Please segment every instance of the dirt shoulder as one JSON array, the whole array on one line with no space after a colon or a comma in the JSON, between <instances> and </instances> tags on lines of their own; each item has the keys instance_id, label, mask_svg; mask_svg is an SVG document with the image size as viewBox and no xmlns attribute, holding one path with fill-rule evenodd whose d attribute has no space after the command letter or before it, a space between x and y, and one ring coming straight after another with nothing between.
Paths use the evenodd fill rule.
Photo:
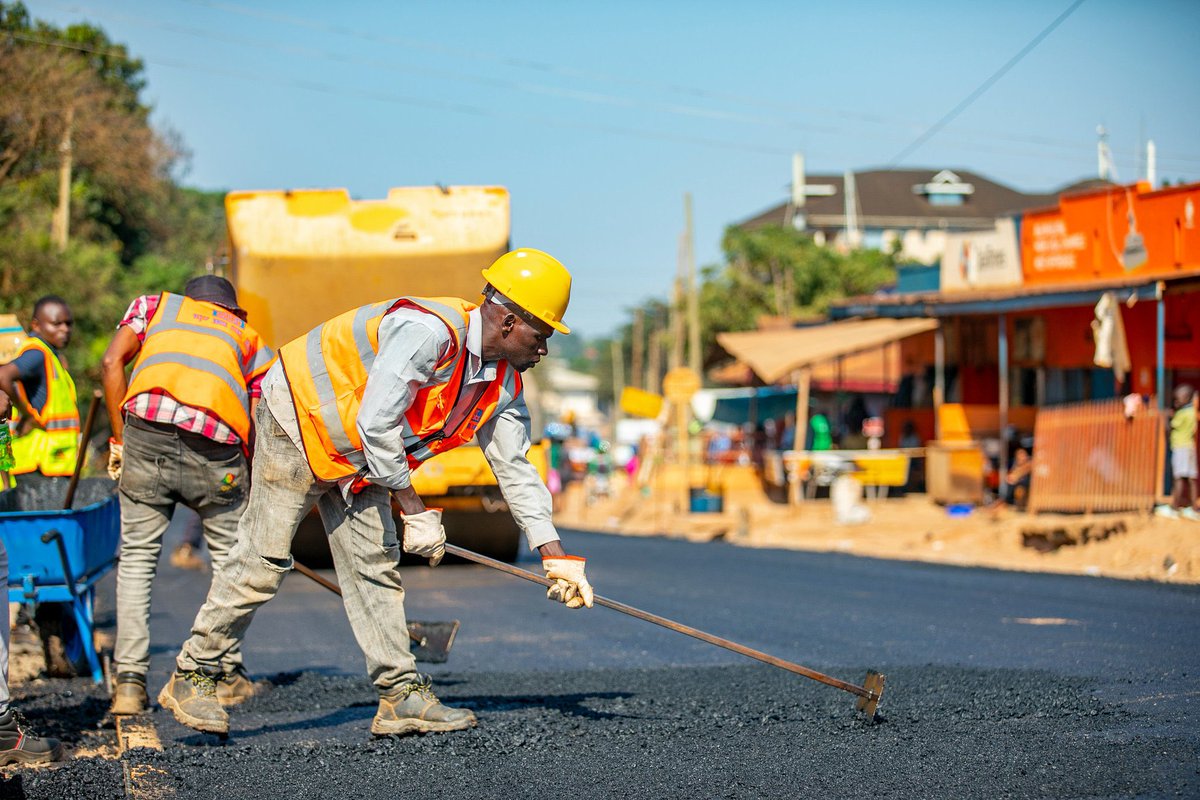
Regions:
<instances>
[{"instance_id":1,"label":"dirt shoulder","mask_svg":"<svg viewBox=\"0 0 1200 800\"><path fill-rule=\"evenodd\" d=\"M558 526L622 534L670 536L697 541L720 539L739 546L793 549L1035 572L1049 572L1175 583L1200 583L1200 522L1169 520L1142 514L1028 515L1008 510L992 511L977 509L965 517L955 517L923 495L865 501L872 519L859 525L838 525L829 500L806 501L796 508L772 502L759 493L745 492L726 499L722 514L677 513L674 500L618 486L615 496L586 503L581 487L573 484L561 497L555 519Z\"/></svg>"}]
</instances>

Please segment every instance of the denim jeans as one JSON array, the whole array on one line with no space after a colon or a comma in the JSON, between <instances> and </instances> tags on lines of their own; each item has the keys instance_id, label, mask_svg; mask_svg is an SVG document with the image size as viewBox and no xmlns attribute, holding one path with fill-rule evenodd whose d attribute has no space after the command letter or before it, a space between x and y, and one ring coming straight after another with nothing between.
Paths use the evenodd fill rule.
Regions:
<instances>
[{"instance_id":1,"label":"denim jeans","mask_svg":"<svg viewBox=\"0 0 1200 800\"><path fill-rule=\"evenodd\" d=\"M258 404L255 417L257 433L249 504L239 526L236 546L220 570L216 572L208 596L177 659L178 669L216 671L242 640L256 610L273 597L292 566L291 545L296 528L315 503L319 510L327 533L348 619L366 659L369 676L381 695L416 678L415 661L410 651L399 566L400 548L387 489L373 485L346 501L336 483L316 480L303 453L280 426L265 401Z\"/></svg>"},{"instance_id":2,"label":"denim jeans","mask_svg":"<svg viewBox=\"0 0 1200 800\"><path fill-rule=\"evenodd\" d=\"M0 715L9 709L10 693L8 682L8 674L10 639L10 626L6 617L0 625ZM0 585L7 586L9 566L7 550L2 539L0 539L0 580L4 581Z\"/></svg>"},{"instance_id":3,"label":"denim jeans","mask_svg":"<svg viewBox=\"0 0 1200 800\"><path fill-rule=\"evenodd\" d=\"M131 672L145 675L149 666L151 588L162 547L162 539L177 503L189 507L199 514L215 571L222 564L233 545L239 520L246 506L248 470L240 445L220 444L169 425L147 422L131 416L126 423L124 439L124 465L120 481L121 543L117 574L117 635L114 657L116 672ZM241 650L233 649L225 657L222 669L231 670L241 667Z\"/></svg>"}]
</instances>

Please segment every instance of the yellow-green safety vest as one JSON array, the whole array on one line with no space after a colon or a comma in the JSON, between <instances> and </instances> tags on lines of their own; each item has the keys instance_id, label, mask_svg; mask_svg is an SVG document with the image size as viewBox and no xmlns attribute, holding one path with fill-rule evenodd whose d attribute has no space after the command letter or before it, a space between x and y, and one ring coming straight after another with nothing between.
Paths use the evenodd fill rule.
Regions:
<instances>
[{"instance_id":1,"label":"yellow-green safety vest","mask_svg":"<svg viewBox=\"0 0 1200 800\"><path fill-rule=\"evenodd\" d=\"M30 337L23 343L17 357L35 348L44 354L46 401L42 409L33 409L35 418L39 425L25 435L13 438L13 451L16 463L13 474L24 474L39 471L46 476L71 476L76 466L80 428L75 383L51 347L38 338ZM33 408L19 382L17 388L26 404ZM14 407L12 421L14 432L20 415Z\"/></svg>"}]
</instances>

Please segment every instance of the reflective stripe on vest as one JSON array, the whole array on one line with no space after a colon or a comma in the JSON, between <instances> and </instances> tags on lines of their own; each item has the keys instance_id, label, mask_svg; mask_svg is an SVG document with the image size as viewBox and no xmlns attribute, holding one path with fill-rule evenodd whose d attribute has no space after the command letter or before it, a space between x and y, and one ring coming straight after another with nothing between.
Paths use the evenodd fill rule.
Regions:
<instances>
[{"instance_id":1,"label":"reflective stripe on vest","mask_svg":"<svg viewBox=\"0 0 1200 800\"><path fill-rule=\"evenodd\" d=\"M34 418L41 427L33 429L27 434L13 440L13 450L16 463L13 474L24 474L38 471L47 476L68 476L73 474L77 460L80 423L74 382L51 347L39 339L31 337L23 343L18 356L30 350L39 350L44 356L46 401L41 409L32 409ZM28 405L23 386L18 383L17 388ZM14 407L13 419L14 425L20 418Z\"/></svg>"},{"instance_id":2,"label":"reflective stripe on vest","mask_svg":"<svg viewBox=\"0 0 1200 800\"><path fill-rule=\"evenodd\" d=\"M378 330L384 316L401 308L413 308L439 317L451 335L451 347L436 366L428 384L420 389L401 423L410 466L471 439L476 429L496 412L506 375L513 372L504 361L498 366L496 380L475 385L469 395L459 397L467 355L465 343L469 312L477 306L457 298L418 298L404 297L351 310L330 320L280 348L280 356L290 388L307 459L316 477L332 481L360 472L367 465L356 423L363 393L379 347ZM456 408L461 409L462 424L455 430L445 430Z\"/></svg>"},{"instance_id":3,"label":"reflective stripe on vest","mask_svg":"<svg viewBox=\"0 0 1200 800\"><path fill-rule=\"evenodd\" d=\"M147 391L163 391L182 404L214 415L231 428L244 443L248 439L250 429L248 384L268 369L274 360L274 354L261 340L256 331L231 312L218 305L164 292L150 321L123 403Z\"/></svg>"}]
</instances>

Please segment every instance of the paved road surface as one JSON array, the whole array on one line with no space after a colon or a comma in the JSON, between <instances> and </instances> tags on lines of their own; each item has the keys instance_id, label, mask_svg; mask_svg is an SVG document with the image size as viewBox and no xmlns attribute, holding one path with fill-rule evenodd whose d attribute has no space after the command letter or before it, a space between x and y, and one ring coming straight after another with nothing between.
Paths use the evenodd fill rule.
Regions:
<instances>
[{"instance_id":1,"label":"paved road surface","mask_svg":"<svg viewBox=\"0 0 1200 800\"><path fill-rule=\"evenodd\" d=\"M251 673L272 677L275 688L234 715L231 740L223 744L179 726L162 711L150 716L164 750L128 752L124 762L155 779L131 787L138 797L157 787L181 797L453 797L567 795L575 797L792 797L796 796L1117 797L1199 796L1200 592L1197 588L984 570L567 532L569 547L589 556L589 573L599 593L857 683L871 667L889 674L879 723L869 726L854 717L852 696L606 609L572 613L545 600L537 586L485 568L466 565L405 569L411 618L463 620L450 662L430 668L443 699L475 708L481 727L461 734L372 742L366 734L375 701L338 598L296 573L253 623L245 652ZM202 580L164 565L154 599L152 689L161 685L205 589ZM16 776L24 797L123 797L126 790L121 765L93 760ZM34 696L21 704L51 727L97 717L103 699L77 681L68 700Z\"/></svg>"}]
</instances>

